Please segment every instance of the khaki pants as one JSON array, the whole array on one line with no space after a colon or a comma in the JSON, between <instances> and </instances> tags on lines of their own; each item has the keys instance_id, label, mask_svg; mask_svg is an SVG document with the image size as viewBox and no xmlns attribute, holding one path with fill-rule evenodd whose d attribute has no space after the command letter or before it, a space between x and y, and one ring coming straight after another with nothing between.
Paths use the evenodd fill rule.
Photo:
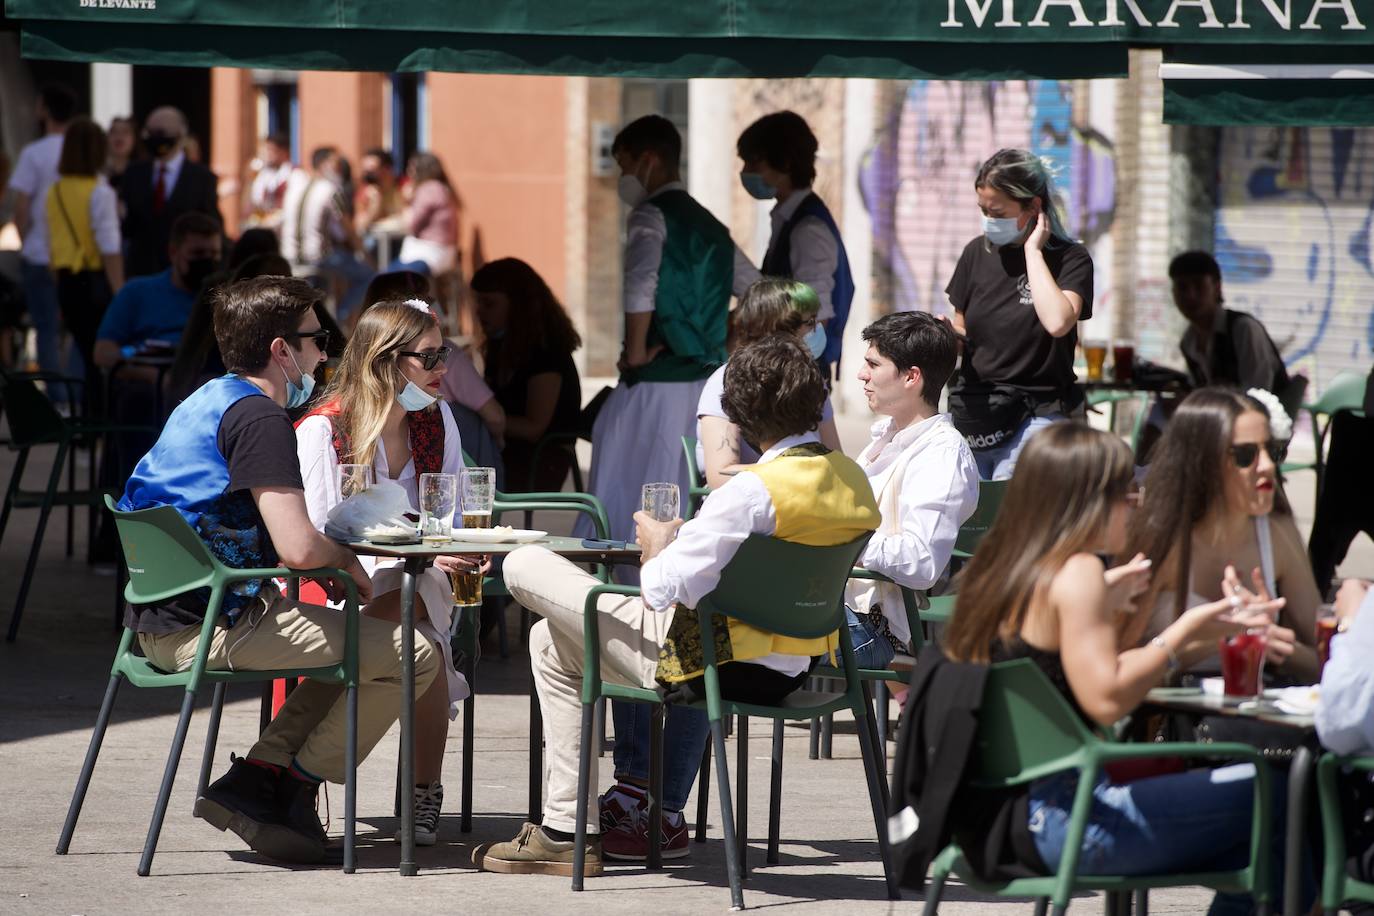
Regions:
<instances>
[{"instance_id":1,"label":"khaki pants","mask_svg":"<svg viewBox=\"0 0 1374 916\"><path fill-rule=\"evenodd\" d=\"M279 598L266 607L258 606L232 629L218 628L212 638L206 667L215 670L267 670L297 667L321 667L342 661L346 619L341 611ZM250 757L288 768L294 759L305 772L336 783L343 783L347 712L343 685L305 680L297 687L249 753ZM359 617L357 750L360 763L398 718L401 702L401 626L368 617ZM194 660L200 629L199 625L169 634L138 636L145 656L159 668L171 671L188 669ZM424 637L415 642L415 694L421 696L439 671L440 656Z\"/></svg>"},{"instance_id":2,"label":"khaki pants","mask_svg":"<svg viewBox=\"0 0 1374 916\"><path fill-rule=\"evenodd\" d=\"M554 829L573 832L576 822L577 783L581 733L581 688L584 658L583 611L587 594L600 580L542 547L528 545L511 553L503 563L503 577L512 596L523 606L545 618L530 631L529 644L534 680L541 706L549 774L543 824ZM648 610L638 596L602 595L598 601L602 680L628 686L654 688L659 651L674 615ZM588 832L599 832L596 798L598 787L594 778L588 781Z\"/></svg>"}]
</instances>

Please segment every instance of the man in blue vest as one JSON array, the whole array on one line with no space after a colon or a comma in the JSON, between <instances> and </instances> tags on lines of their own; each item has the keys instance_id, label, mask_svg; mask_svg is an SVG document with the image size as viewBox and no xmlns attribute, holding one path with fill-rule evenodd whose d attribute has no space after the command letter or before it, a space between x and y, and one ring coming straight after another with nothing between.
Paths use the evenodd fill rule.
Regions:
<instances>
[{"instance_id":1,"label":"man in blue vest","mask_svg":"<svg viewBox=\"0 0 1374 916\"><path fill-rule=\"evenodd\" d=\"M329 332L322 331L313 307L322 296L301 279L266 277L232 283L215 293L213 329L228 373L201 386L175 409L154 447L139 462L118 505L122 512L169 505L177 509L223 565L235 568L340 568L351 574L363 603L371 598L370 580L351 551L319 533L307 515L294 431L286 411L309 401L315 368L324 358ZM291 695L246 757L234 758L229 771L196 800L195 814L221 830L230 829L261 855L286 862L317 863L329 858L328 840L315 812L318 786L324 780L343 782L346 711L341 685L306 680ZM345 623L339 611L286 599L269 579L237 583L226 590L207 659L209 669L268 670L331 665L341 660ZM358 758L364 758L396 720L400 707L401 631L378 601L359 622ZM210 592L206 588L127 610L125 624L136 631L145 658L164 671L187 670L194 661ZM421 695L439 671L440 655L422 638L415 646L416 696ZM343 585L332 581L323 583L332 601L343 598Z\"/></svg>"},{"instance_id":2,"label":"man in blue vest","mask_svg":"<svg viewBox=\"0 0 1374 916\"><path fill-rule=\"evenodd\" d=\"M771 214L772 230L768 249L761 266L763 276L792 278L808 284L817 294L821 303L818 319L824 326L828 340L821 361L828 374L832 365L838 370L842 339L854 293L854 283L839 227L824 202L813 190L818 141L804 119L790 110L768 114L747 127L737 140L737 152L742 162L741 181L747 192L757 200L777 199Z\"/></svg>"}]
</instances>

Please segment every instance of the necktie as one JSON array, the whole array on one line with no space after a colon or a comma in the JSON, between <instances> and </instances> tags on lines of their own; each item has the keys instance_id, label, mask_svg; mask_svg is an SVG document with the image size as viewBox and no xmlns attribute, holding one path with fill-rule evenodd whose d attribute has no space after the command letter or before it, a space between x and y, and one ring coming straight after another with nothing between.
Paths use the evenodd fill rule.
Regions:
<instances>
[{"instance_id":1,"label":"necktie","mask_svg":"<svg viewBox=\"0 0 1374 916\"><path fill-rule=\"evenodd\" d=\"M156 213L160 213L164 207L166 198L165 177L165 166L158 164L156 167L156 172L154 194L154 209Z\"/></svg>"}]
</instances>

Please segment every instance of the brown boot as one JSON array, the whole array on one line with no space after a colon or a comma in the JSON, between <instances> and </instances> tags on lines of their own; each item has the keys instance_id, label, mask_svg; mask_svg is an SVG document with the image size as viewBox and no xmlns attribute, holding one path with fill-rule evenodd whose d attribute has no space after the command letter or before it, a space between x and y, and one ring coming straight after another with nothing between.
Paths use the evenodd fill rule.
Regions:
<instances>
[{"instance_id":1,"label":"brown boot","mask_svg":"<svg viewBox=\"0 0 1374 916\"><path fill-rule=\"evenodd\" d=\"M537 825L526 822L516 838L509 842L481 845L474 849L472 861L480 870L512 874L543 874L570 877L573 873L574 841L554 841ZM584 876L596 876L602 874L601 844L599 835L588 835L587 840L584 869Z\"/></svg>"}]
</instances>

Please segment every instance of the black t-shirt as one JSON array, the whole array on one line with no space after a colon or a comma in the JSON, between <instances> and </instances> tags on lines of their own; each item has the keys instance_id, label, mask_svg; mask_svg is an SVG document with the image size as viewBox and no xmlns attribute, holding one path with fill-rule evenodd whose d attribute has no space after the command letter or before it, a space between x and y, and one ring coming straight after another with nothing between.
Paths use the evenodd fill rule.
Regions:
<instances>
[{"instance_id":1,"label":"black t-shirt","mask_svg":"<svg viewBox=\"0 0 1374 916\"><path fill-rule=\"evenodd\" d=\"M238 401L224 413L217 436L217 446L227 460L229 472L227 504L222 507L225 514L259 527L265 544L270 543L265 526L249 491L256 487L278 487L303 490L294 430L283 408L267 397L249 396ZM183 595L164 605L130 607L126 612L126 624L141 633L160 634L173 632L202 622L205 604L191 595Z\"/></svg>"},{"instance_id":2,"label":"black t-shirt","mask_svg":"<svg viewBox=\"0 0 1374 916\"><path fill-rule=\"evenodd\" d=\"M503 364L501 341L490 341L485 354L484 376L496 399L508 416L525 416L528 412L528 384L534 376L553 372L560 376L561 384L554 413L549 426L549 432L571 432L577 429L581 408L580 378L571 353L540 349L533 351L523 365L511 367L509 377L503 377L508 369Z\"/></svg>"},{"instance_id":3,"label":"black t-shirt","mask_svg":"<svg viewBox=\"0 0 1374 916\"><path fill-rule=\"evenodd\" d=\"M1077 337L1076 328L1060 338L1053 338L1039 321L1032 300L1022 245L991 247L981 235L968 243L961 255L946 291L954 308L962 314L969 343L955 388L999 384L1008 385L1050 398L1068 395L1076 381L1073 365ZM1093 299L1093 263L1084 245L1054 240L1043 251L1052 276L1063 291L1077 293L1082 299L1080 321L1091 318Z\"/></svg>"}]
</instances>

